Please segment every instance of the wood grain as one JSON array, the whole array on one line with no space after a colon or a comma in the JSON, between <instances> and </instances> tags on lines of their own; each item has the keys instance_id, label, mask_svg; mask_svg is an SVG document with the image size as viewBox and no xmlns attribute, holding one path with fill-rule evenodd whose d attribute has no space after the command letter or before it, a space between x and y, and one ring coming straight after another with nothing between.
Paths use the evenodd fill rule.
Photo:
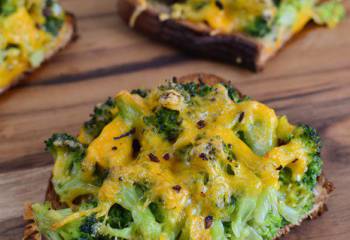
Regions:
<instances>
[{"instance_id":1,"label":"wood grain","mask_svg":"<svg viewBox=\"0 0 350 240\"><path fill-rule=\"evenodd\" d=\"M318 128L324 141L323 156L325 163L326 174L337 188L329 203L329 212L317 220L308 222L295 230L285 239L292 240L302 239L339 240L350 239L350 158L350 20L349 16L339 27L332 30L310 27L299 35L268 64L264 72L256 74L225 64L190 57L169 47L150 40L134 32L124 25L115 12L115 0L62 0L65 7L77 15L80 32L79 40L57 56L43 68L19 86L0 97L0 239L9 240L21 238L24 226L21 217L24 202L39 201L43 199L52 163L52 159L44 151L43 142L54 132L64 132L77 133L81 124L88 116L95 104L123 89L131 89L137 87L154 87L168 78L194 72L210 72L231 80L242 92L275 108L278 114L286 114L292 122L302 122L310 124ZM350 11L350 4L347 0L346 6Z\"/></svg>"}]
</instances>

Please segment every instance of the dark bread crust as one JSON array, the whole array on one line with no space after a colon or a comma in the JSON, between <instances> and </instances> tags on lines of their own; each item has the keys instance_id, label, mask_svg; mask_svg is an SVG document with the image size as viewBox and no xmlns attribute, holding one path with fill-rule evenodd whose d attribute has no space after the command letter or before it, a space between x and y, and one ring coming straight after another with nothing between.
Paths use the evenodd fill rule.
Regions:
<instances>
[{"instance_id":1,"label":"dark bread crust","mask_svg":"<svg viewBox=\"0 0 350 240\"><path fill-rule=\"evenodd\" d=\"M315 194L316 196L315 203L311 211L307 214L304 217L299 223L295 224L291 224L286 226L278 232L277 237L273 240L277 240L284 235L288 234L292 228L298 226L306 219L314 219L322 215L327 209L326 202L334 188L333 184L326 179L323 174L318 178L318 182L315 188ZM233 84L229 81L221 78L215 75L211 74L200 73L196 74L192 74L183 76L176 79L179 83L194 82L198 83L201 82L205 83L209 85L213 85L217 83ZM24 215L24 219L28 222L25 228L24 232L24 236L23 240L41 240L42 238L38 230L38 228L34 220L32 212L31 205L29 204L25 206ZM59 197L54 190L53 185L50 178L48 185L47 192L46 190L45 200L51 202L54 209L65 208L64 204L60 203Z\"/></svg>"},{"instance_id":2,"label":"dark bread crust","mask_svg":"<svg viewBox=\"0 0 350 240\"><path fill-rule=\"evenodd\" d=\"M19 76L8 86L4 88L0 88L0 95L6 91L7 90L18 84L21 80L23 80L31 74L31 73L40 68L61 50L63 50L70 42L74 41L77 37L77 30L76 19L74 15L70 13L66 13L65 21L62 29L64 29L62 32L61 30L59 34L56 38L61 40L52 50L46 53L44 62L40 64L40 66L35 68L31 68L29 69L24 73Z\"/></svg>"},{"instance_id":3,"label":"dark bread crust","mask_svg":"<svg viewBox=\"0 0 350 240\"><path fill-rule=\"evenodd\" d=\"M236 34L226 35L222 34L210 35L210 28L183 21L178 21L170 19L161 21L157 12L147 7L137 18L134 27L145 34L155 39L170 43L175 46L197 55L220 60L240 65L253 71L257 71L262 69L264 63L261 62L262 46L256 41L240 34ZM118 0L118 12L122 19L127 23L129 23L132 16L138 5L137 0Z\"/></svg>"},{"instance_id":4,"label":"dark bread crust","mask_svg":"<svg viewBox=\"0 0 350 240\"><path fill-rule=\"evenodd\" d=\"M169 19L161 21L159 18L159 11L151 7L148 7L140 13L135 20L133 27L154 39L169 43L175 46L197 55L215 59L231 63L241 66L253 71L257 71L262 70L267 60L271 58L276 53L278 49L270 52L263 51L263 45L256 39L239 33L233 34L211 34L212 29L203 24L196 24L184 21ZM118 0L117 4L118 8L118 13L123 20L129 24L134 12L140 5L137 0Z\"/></svg>"}]
</instances>

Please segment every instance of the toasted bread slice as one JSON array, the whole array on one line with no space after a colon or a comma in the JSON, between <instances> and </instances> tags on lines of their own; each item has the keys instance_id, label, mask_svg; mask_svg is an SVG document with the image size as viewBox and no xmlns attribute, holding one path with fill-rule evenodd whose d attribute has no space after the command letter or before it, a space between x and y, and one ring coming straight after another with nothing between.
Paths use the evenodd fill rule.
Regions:
<instances>
[{"instance_id":1,"label":"toasted bread slice","mask_svg":"<svg viewBox=\"0 0 350 240\"><path fill-rule=\"evenodd\" d=\"M310 212L306 214L301 221L297 224L292 224L288 225L281 229L279 231L275 239L276 240L290 232L292 228L297 226L301 224L303 220L308 219L313 219L319 216L327 210L326 203L331 193L334 189L333 184L326 179L323 174L318 178L318 182L314 190L315 194L315 203L313 207ZM34 221L31 204L26 204L24 211L24 219L27 223L24 232L24 240L38 240L43 239L38 230L38 227ZM192 74L181 77L176 80L183 83L188 82L201 82L205 83L209 85L214 85L221 82L222 83L231 84L231 82L223 79L217 76L210 74L204 74ZM59 197L56 193L50 178L48 185L47 191L45 196L45 200L51 202L53 208L58 209L66 207L65 205L60 202Z\"/></svg>"},{"instance_id":2,"label":"toasted bread slice","mask_svg":"<svg viewBox=\"0 0 350 240\"><path fill-rule=\"evenodd\" d=\"M254 39L241 34L220 34L212 35L209 27L203 24L195 24L188 21L179 21L171 19L161 21L159 17L160 9L148 7L140 12L139 0L118 0L118 12L122 19L127 23L133 25L134 28L155 39L170 43L175 46L183 49L187 51L204 57L213 58L231 63L238 64L253 71L257 71L262 69L265 63L274 53L263 53L263 46Z\"/></svg>"},{"instance_id":3,"label":"toasted bread slice","mask_svg":"<svg viewBox=\"0 0 350 240\"><path fill-rule=\"evenodd\" d=\"M132 27L157 40L169 43L190 53L231 63L256 71L262 70L268 60L272 58L285 44L289 40L307 24L311 19L311 17L300 17L297 22L293 30L284 31L283 33L278 35L278 38L272 37L276 40L265 40L261 38L255 37L242 33L221 33L204 23L196 23L185 20L180 20L169 17L171 10L171 6L162 3L168 1L152 1L130 0L118 0L118 12L122 19Z\"/></svg>"},{"instance_id":4,"label":"toasted bread slice","mask_svg":"<svg viewBox=\"0 0 350 240\"><path fill-rule=\"evenodd\" d=\"M64 48L72 41L77 37L77 31L76 20L74 15L70 13L66 13L65 20L63 25L60 31L56 37L54 39L52 46L55 46L45 53L43 64L42 62L39 67L36 67L28 69L23 73L17 76L12 80L10 84L2 88L0 86L0 94L1 94L10 88L14 86L24 79L31 73L41 67L44 63L48 61L56 54L61 50Z\"/></svg>"}]
</instances>

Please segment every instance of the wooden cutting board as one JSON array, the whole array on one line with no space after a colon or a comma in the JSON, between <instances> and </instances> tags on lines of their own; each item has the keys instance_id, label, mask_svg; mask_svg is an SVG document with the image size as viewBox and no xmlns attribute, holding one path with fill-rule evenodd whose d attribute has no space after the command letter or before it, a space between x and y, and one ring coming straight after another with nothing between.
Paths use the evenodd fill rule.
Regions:
<instances>
[{"instance_id":1,"label":"wooden cutting board","mask_svg":"<svg viewBox=\"0 0 350 240\"><path fill-rule=\"evenodd\" d=\"M68 132L76 135L82 122L87 119L95 104L123 89L156 86L168 78L194 72L211 72L231 80L244 93L275 108L278 114L286 114L292 122L301 122L310 124L318 129L322 135L324 144L323 153L326 175L334 182L337 189L329 203L329 211L317 220L307 223L292 232L286 239L299 239L346 240L350 239L350 72L350 16L340 26L332 30L310 27L298 36L268 64L264 72L256 74L225 64L190 57L167 46L152 41L132 31L122 23L116 14L115 0L63 0L64 7L77 14L80 38L24 83L0 97L0 240L21 239L24 224L21 216L24 202L42 201L53 161L44 150L43 141L55 132ZM346 1L347 7L350 11L350 2Z\"/></svg>"}]
</instances>

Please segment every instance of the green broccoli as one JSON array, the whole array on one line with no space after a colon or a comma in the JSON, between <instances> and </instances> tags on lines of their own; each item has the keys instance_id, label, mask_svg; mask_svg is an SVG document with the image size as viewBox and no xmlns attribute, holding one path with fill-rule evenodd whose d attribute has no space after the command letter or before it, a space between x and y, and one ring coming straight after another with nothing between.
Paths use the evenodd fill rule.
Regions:
<instances>
[{"instance_id":1,"label":"green broccoli","mask_svg":"<svg viewBox=\"0 0 350 240\"><path fill-rule=\"evenodd\" d=\"M249 98L248 96L242 96L240 92L230 84L223 84L227 90L228 95L231 99L233 101L236 103L239 103L250 99Z\"/></svg>"},{"instance_id":2,"label":"green broccoli","mask_svg":"<svg viewBox=\"0 0 350 240\"><path fill-rule=\"evenodd\" d=\"M311 190L313 189L317 182L317 179L321 173L323 163L320 156L322 144L321 143L320 137L315 129L305 124L301 124L296 127L292 133L289 141L300 141L304 149L308 156L308 163L307 170L303 176L301 181L305 186ZM292 182L291 176L292 176L291 170L287 166L280 171L279 179L281 183L286 185Z\"/></svg>"},{"instance_id":3,"label":"green broccoli","mask_svg":"<svg viewBox=\"0 0 350 240\"><path fill-rule=\"evenodd\" d=\"M279 192L283 200L279 204L279 211L286 221L292 223L297 223L301 216L309 212L314 203L314 198L313 190L317 182L317 178L321 173L322 165L322 161L320 157L321 147L321 143L320 138L315 129L314 129L307 125L301 124L296 127L293 132L290 141L300 141L304 149L308 156L308 161L307 170L299 181L292 178L292 171L288 166L280 170L279 176L280 188Z\"/></svg>"},{"instance_id":4,"label":"green broccoli","mask_svg":"<svg viewBox=\"0 0 350 240\"><path fill-rule=\"evenodd\" d=\"M261 238L266 240L273 239L280 228L283 227L283 219L280 215L278 211L278 192L273 188L265 188L262 192L258 197L256 207L253 214L253 217L248 223L256 232Z\"/></svg>"},{"instance_id":5,"label":"green broccoli","mask_svg":"<svg viewBox=\"0 0 350 240\"><path fill-rule=\"evenodd\" d=\"M258 37L261 38L265 36L272 31L268 21L263 17L261 16L259 17L258 17L246 27L245 31L250 35L254 37Z\"/></svg>"},{"instance_id":6,"label":"green broccoli","mask_svg":"<svg viewBox=\"0 0 350 240\"><path fill-rule=\"evenodd\" d=\"M75 220L55 230L52 229L52 224L57 222L72 214L72 210L68 208L67 209L53 210L48 202L44 204L33 204L32 209L34 214L35 222L37 223L41 233L46 237L51 240L61 240L78 239L82 237L81 233L79 229L82 220L80 219Z\"/></svg>"},{"instance_id":7,"label":"green broccoli","mask_svg":"<svg viewBox=\"0 0 350 240\"><path fill-rule=\"evenodd\" d=\"M228 238L225 235L225 229L223 223L219 220L214 220L213 224L212 225L210 231L211 229L211 236L213 240L225 240Z\"/></svg>"},{"instance_id":8,"label":"green broccoli","mask_svg":"<svg viewBox=\"0 0 350 240\"><path fill-rule=\"evenodd\" d=\"M183 83L181 84L181 88L185 91L192 97L197 96L197 95L203 97L210 93L212 90L213 92L213 87L210 86L201 82L199 83L190 82L188 83Z\"/></svg>"},{"instance_id":9,"label":"green broccoli","mask_svg":"<svg viewBox=\"0 0 350 240\"><path fill-rule=\"evenodd\" d=\"M81 195L94 193L97 191L97 187L90 183L85 182L82 177L81 163L85 156L86 152L86 146L80 143L75 137L65 134L56 133L49 139L45 141L46 145L46 149L51 153L55 160L54 172L52 181L56 192L60 197L61 201L65 202L73 201L76 196L72 196L71 193L74 192L76 194L80 193Z\"/></svg>"},{"instance_id":10,"label":"green broccoli","mask_svg":"<svg viewBox=\"0 0 350 240\"><path fill-rule=\"evenodd\" d=\"M279 180L282 184L287 185L292 181L292 170L288 167L284 167L286 168L281 169L279 173Z\"/></svg>"},{"instance_id":11,"label":"green broccoli","mask_svg":"<svg viewBox=\"0 0 350 240\"><path fill-rule=\"evenodd\" d=\"M75 163L73 162L78 162L82 160L85 156L86 148L83 144L79 143L76 138L68 134L64 133L56 133L52 135L52 137L45 141L46 146L46 150L50 152L53 156L55 158L57 158L60 153L63 152L70 152L70 160L72 160L68 163L72 165ZM70 166L69 169L72 169L73 166Z\"/></svg>"},{"instance_id":12,"label":"green broccoli","mask_svg":"<svg viewBox=\"0 0 350 240\"><path fill-rule=\"evenodd\" d=\"M346 14L346 10L341 0L331 0L323 3L322 3L315 8L315 13L313 17L314 21L319 24L325 24L329 27L335 27L339 22L345 18Z\"/></svg>"},{"instance_id":13,"label":"green broccoli","mask_svg":"<svg viewBox=\"0 0 350 240\"><path fill-rule=\"evenodd\" d=\"M160 202L153 202L149 204L149 207L156 220L158 223L162 223L163 222L165 218L164 217L164 212L162 211L161 204Z\"/></svg>"},{"instance_id":14,"label":"green broccoli","mask_svg":"<svg viewBox=\"0 0 350 240\"><path fill-rule=\"evenodd\" d=\"M80 231L82 236L79 240L85 239L88 240L102 240L125 239L130 239L133 231L133 221L130 210L129 211L117 204L114 204L110 209L107 216L96 218L96 214L91 214L90 216L86 217L80 226Z\"/></svg>"},{"instance_id":15,"label":"green broccoli","mask_svg":"<svg viewBox=\"0 0 350 240\"><path fill-rule=\"evenodd\" d=\"M112 228L121 229L125 228L130 226L133 220L132 217L131 212L129 211L117 204L114 204L109 211L108 215L108 219L107 222Z\"/></svg>"},{"instance_id":16,"label":"green broccoli","mask_svg":"<svg viewBox=\"0 0 350 240\"><path fill-rule=\"evenodd\" d=\"M147 125L151 125L155 127L156 131L163 135L168 141L175 141L181 132L182 131L181 124L182 121L179 115L178 111L165 108L159 108L161 109L157 110L153 116L149 116L144 118L144 121Z\"/></svg>"},{"instance_id":17,"label":"green broccoli","mask_svg":"<svg viewBox=\"0 0 350 240\"><path fill-rule=\"evenodd\" d=\"M162 90L166 90L173 89L179 92L184 96L187 101L190 101L191 98L196 96L203 97L207 96L215 90L215 88L201 81L198 83L193 82L185 83L178 83L175 81L171 81L167 85L163 85L159 87ZM249 100L249 97L245 96L242 96L237 89L233 87L230 83L221 83L227 90L228 96L236 103L238 103L244 101Z\"/></svg>"},{"instance_id":18,"label":"green broccoli","mask_svg":"<svg viewBox=\"0 0 350 240\"><path fill-rule=\"evenodd\" d=\"M92 214L84 219L79 228L81 237L80 236L79 240L112 240L115 238L106 233L102 233L101 229L102 229L103 224L98 221L95 214Z\"/></svg>"},{"instance_id":19,"label":"green broccoli","mask_svg":"<svg viewBox=\"0 0 350 240\"><path fill-rule=\"evenodd\" d=\"M319 135L315 129L305 124L300 124L296 130L296 131L300 138L302 138L305 142L306 146L310 148L315 154L320 154L321 148L322 147L321 140Z\"/></svg>"},{"instance_id":20,"label":"green broccoli","mask_svg":"<svg viewBox=\"0 0 350 240\"><path fill-rule=\"evenodd\" d=\"M17 5L15 1L11 0L0 0L0 15L8 16L9 15L15 12L17 8Z\"/></svg>"},{"instance_id":21,"label":"green broccoli","mask_svg":"<svg viewBox=\"0 0 350 240\"><path fill-rule=\"evenodd\" d=\"M319 155L313 155L309 156L312 157L312 160L308 165L306 173L304 175L302 180L305 185L309 187L307 188L313 189L317 183L317 180L320 175L322 171L322 167L323 163Z\"/></svg>"},{"instance_id":22,"label":"green broccoli","mask_svg":"<svg viewBox=\"0 0 350 240\"><path fill-rule=\"evenodd\" d=\"M101 132L104 127L110 122L113 120L117 113L116 108L117 107L116 100L112 98L108 98L107 101L102 104L98 105L94 108L93 114L89 115L91 116L90 120L84 123L84 125L83 129L90 139L90 141L97 137Z\"/></svg>"},{"instance_id":23,"label":"green broccoli","mask_svg":"<svg viewBox=\"0 0 350 240\"><path fill-rule=\"evenodd\" d=\"M135 94L138 95L143 98L146 98L148 94L150 91L151 90L145 89L133 89L131 92L131 94Z\"/></svg>"},{"instance_id":24,"label":"green broccoli","mask_svg":"<svg viewBox=\"0 0 350 240\"><path fill-rule=\"evenodd\" d=\"M62 27L64 23L64 15L63 10L62 10L60 5L58 5L55 1L51 0L47 0L43 12L45 18L44 29L49 33L54 36L57 36Z\"/></svg>"},{"instance_id":25,"label":"green broccoli","mask_svg":"<svg viewBox=\"0 0 350 240\"><path fill-rule=\"evenodd\" d=\"M271 210L266 216L263 223L262 224L252 223L252 226L256 231L262 238L267 240L274 239L279 229L283 227L285 223L284 222L282 216L278 215L280 214L274 214Z\"/></svg>"},{"instance_id":26,"label":"green broccoli","mask_svg":"<svg viewBox=\"0 0 350 240\"><path fill-rule=\"evenodd\" d=\"M165 85L160 85L159 89L164 91L172 89L177 91L181 93L188 101L192 97L198 96L203 97L213 91L213 87L210 86L206 84L201 81L198 83L193 82L183 83L178 83L175 78L171 81L167 83L169 84Z\"/></svg>"},{"instance_id":27,"label":"green broccoli","mask_svg":"<svg viewBox=\"0 0 350 240\"><path fill-rule=\"evenodd\" d=\"M61 227L56 230L52 230L52 225L64 219L73 213L71 209L67 208L68 209L53 210L48 202L44 204L34 204L32 207L34 212L36 224L37 223L42 234L52 240L112 240L117 238L120 239L130 239L133 229L129 227L122 228L124 229L114 228L110 223L116 221L116 217L120 219L121 216L115 216L115 209L112 208L109 213L107 219L107 223L103 222L104 217L96 218L96 214L92 214L86 217L80 218L69 223ZM125 223L127 218L121 220ZM124 208L124 214L126 211Z\"/></svg>"},{"instance_id":28,"label":"green broccoli","mask_svg":"<svg viewBox=\"0 0 350 240\"><path fill-rule=\"evenodd\" d=\"M321 174L323 162L320 156L322 144L321 143L320 137L315 129L307 125L299 125L295 131L298 136L302 140L309 155L309 161L306 172L303 177L302 181L309 189L313 189L317 182L317 177Z\"/></svg>"},{"instance_id":29,"label":"green broccoli","mask_svg":"<svg viewBox=\"0 0 350 240\"><path fill-rule=\"evenodd\" d=\"M257 200L256 198L246 197L242 197L237 200L237 206L234 213L231 224L232 231L234 236L238 238L240 238L242 234L245 227L246 227L247 223L252 217L256 206Z\"/></svg>"},{"instance_id":30,"label":"green broccoli","mask_svg":"<svg viewBox=\"0 0 350 240\"><path fill-rule=\"evenodd\" d=\"M156 220L149 207L145 208L145 204L143 195L143 193L141 197L135 186L128 187L122 187L121 191L118 194L117 198L117 202L124 208L130 211L134 222L133 226L137 229L145 239L159 239L161 231L161 226Z\"/></svg>"}]
</instances>

